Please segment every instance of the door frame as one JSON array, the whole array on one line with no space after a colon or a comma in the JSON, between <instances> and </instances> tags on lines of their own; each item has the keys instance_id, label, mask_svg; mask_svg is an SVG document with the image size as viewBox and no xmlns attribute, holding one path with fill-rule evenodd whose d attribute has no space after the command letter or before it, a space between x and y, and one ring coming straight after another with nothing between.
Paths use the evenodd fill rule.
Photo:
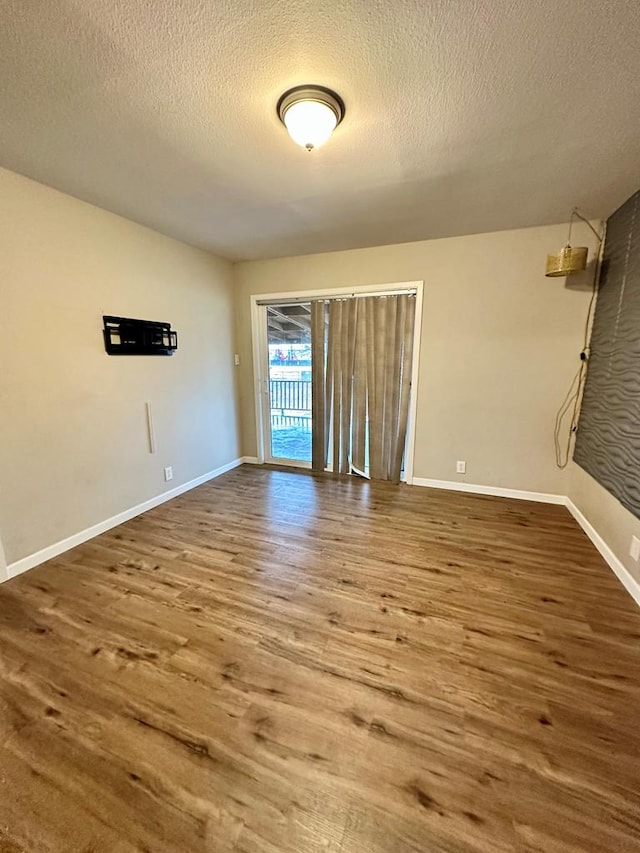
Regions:
<instances>
[{"instance_id":1,"label":"door frame","mask_svg":"<svg viewBox=\"0 0 640 853\"><path fill-rule=\"evenodd\" d=\"M397 295L408 292L416 292L416 308L412 365L412 372L403 482L413 484L416 434L417 408L424 280L370 285L302 290L273 293L258 293L250 295L255 410L257 447L257 459L260 464L271 461L268 445L269 435L266 426L266 415L269 410L268 362L266 308L269 303L286 303L293 304L323 298L338 298L343 297ZM310 468L310 463L288 460L277 460L292 466Z\"/></svg>"},{"instance_id":2,"label":"door frame","mask_svg":"<svg viewBox=\"0 0 640 853\"><path fill-rule=\"evenodd\" d=\"M262 398L260 409L261 429L257 434L262 438L258 442L258 459L260 463L273 464L279 464L292 467L311 469L312 465L311 461L291 459L284 457L275 457L271 456L272 439L270 421L269 356L268 345L268 334L267 311L269 305L258 302L258 333L260 337L258 349L259 384ZM312 301L309 299L291 298L278 300L278 305L288 305Z\"/></svg>"}]
</instances>

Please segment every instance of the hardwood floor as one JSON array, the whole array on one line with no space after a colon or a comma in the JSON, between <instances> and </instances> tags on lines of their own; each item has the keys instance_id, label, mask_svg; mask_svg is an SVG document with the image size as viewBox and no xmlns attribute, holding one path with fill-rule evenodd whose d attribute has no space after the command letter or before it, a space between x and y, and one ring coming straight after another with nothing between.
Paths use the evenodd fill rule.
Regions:
<instances>
[{"instance_id":1,"label":"hardwood floor","mask_svg":"<svg viewBox=\"0 0 640 853\"><path fill-rule=\"evenodd\" d=\"M217 853L589 853L640 851L640 612L563 507L244 466L192 491L0 587L0 850L6 853L213 851Z\"/></svg>"}]
</instances>

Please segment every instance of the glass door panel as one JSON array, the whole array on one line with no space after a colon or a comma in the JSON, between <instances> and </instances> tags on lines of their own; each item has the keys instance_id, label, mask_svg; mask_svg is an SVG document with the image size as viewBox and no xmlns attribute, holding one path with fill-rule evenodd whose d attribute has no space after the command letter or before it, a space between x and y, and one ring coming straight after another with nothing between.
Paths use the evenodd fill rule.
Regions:
<instances>
[{"instance_id":1,"label":"glass door panel","mask_svg":"<svg viewBox=\"0 0 640 853\"><path fill-rule=\"evenodd\" d=\"M296 464L310 464L312 456L311 353L311 303L295 303L267 307L268 385L268 428L270 461L281 461Z\"/></svg>"}]
</instances>

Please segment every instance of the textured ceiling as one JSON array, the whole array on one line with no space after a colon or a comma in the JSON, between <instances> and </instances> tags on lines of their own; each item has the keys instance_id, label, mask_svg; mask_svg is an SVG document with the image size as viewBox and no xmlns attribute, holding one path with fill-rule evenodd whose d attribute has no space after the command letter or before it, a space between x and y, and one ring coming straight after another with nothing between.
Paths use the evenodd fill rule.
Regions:
<instances>
[{"instance_id":1,"label":"textured ceiling","mask_svg":"<svg viewBox=\"0 0 640 853\"><path fill-rule=\"evenodd\" d=\"M0 0L0 164L170 235L234 259L308 253L566 221L572 204L593 218L607 215L640 185L640 3L636 0ZM276 117L275 104L283 89L310 81L336 88L346 102L346 118L325 147L310 154L292 143Z\"/></svg>"}]
</instances>

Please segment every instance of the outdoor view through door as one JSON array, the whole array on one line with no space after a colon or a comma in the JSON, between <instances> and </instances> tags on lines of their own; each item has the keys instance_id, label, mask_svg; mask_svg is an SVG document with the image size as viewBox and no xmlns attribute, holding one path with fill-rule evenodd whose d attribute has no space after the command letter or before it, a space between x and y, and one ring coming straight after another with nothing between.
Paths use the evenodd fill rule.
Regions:
<instances>
[{"instance_id":1,"label":"outdoor view through door","mask_svg":"<svg viewBox=\"0 0 640 853\"><path fill-rule=\"evenodd\" d=\"M416 302L415 290L385 294L312 299L308 301L271 302L265 306L268 376L264 389L268 405L264 408L265 460L348 474L352 473L399 483L403 467L411 392Z\"/></svg>"},{"instance_id":2,"label":"outdoor view through door","mask_svg":"<svg viewBox=\"0 0 640 853\"><path fill-rule=\"evenodd\" d=\"M273 460L288 460L311 463L312 398L310 303L298 303L290 305L267 306L267 317L270 455Z\"/></svg>"}]
</instances>

